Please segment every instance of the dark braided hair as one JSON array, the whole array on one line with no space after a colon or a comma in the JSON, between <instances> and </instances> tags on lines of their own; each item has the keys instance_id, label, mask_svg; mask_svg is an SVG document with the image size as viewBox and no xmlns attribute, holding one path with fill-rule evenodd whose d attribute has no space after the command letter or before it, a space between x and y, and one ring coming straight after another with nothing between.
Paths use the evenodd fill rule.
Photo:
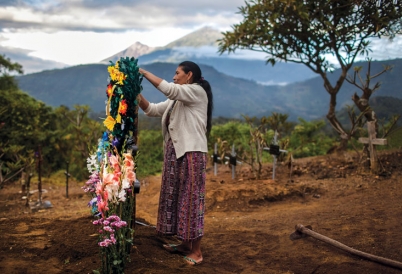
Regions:
<instances>
[{"instance_id":1,"label":"dark braided hair","mask_svg":"<svg viewBox=\"0 0 402 274\"><path fill-rule=\"evenodd\" d=\"M179 64L179 65L186 74L190 71L191 71L193 75L192 78L193 83L197 83L202 86L205 91L207 95L208 100L207 117L207 136L208 138L212 127L212 122L213 100L213 96L210 84L202 77L202 73L200 68L196 63L189 61L185 61Z\"/></svg>"}]
</instances>

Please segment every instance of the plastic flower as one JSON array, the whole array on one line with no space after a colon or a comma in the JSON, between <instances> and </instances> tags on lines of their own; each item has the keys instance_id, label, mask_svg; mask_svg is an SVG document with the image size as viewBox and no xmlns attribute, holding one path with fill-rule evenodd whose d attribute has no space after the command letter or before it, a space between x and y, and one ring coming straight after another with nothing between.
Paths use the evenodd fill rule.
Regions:
<instances>
[{"instance_id":1,"label":"plastic flower","mask_svg":"<svg viewBox=\"0 0 402 274\"><path fill-rule=\"evenodd\" d=\"M126 177L127 179L130 183L131 184L136 180L136 176L134 172L132 171L127 171L126 173Z\"/></svg>"},{"instance_id":2,"label":"plastic flower","mask_svg":"<svg viewBox=\"0 0 402 274\"><path fill-rule=\"evenodd\" d=\"M120 171L120 167L118 158L114 155L111 155L109 158L110 163L112 167L114 170L115 171Z\"/></svg>"},{"instance_id":3,"label":"plastic flower","mask_svg":"<svg viewBox=\"0 0 402 274\"><path fill-rule=\"evenodd\" d=\"M86 192L95 193L97 184L100 182L99 173L96 171L95 171L90 175L89 179L90 178L85 184L84 188L83 186L82 189Z\"/></svg>"},{"instance_id":4,"label":"plastic flower","mask_svg":"<svg viewBox=\"0 0 402 274\"><path fill-rule=\"evenodd\" d=\"M101 213L102 217L105 217L106 214L104 213L109 210L108 206L108 202L104 200L99 201L98 199L97 205L98 211Z\"/></svg>"},{"instance_id":5,"label":"plastic flower","mask_svg":"<svg viewBox=\"0 0 402 274\"><path fill-rule=\"evenodd\" d=\"M127 111L128 107L127 103L125 99L124 99L120 102L119 107L119 113L123 115L125 115Z\"/></svg>"},{"instance_id":6,"label":"plastic flower","mask_svg":"<svg viewBox=\"0 0 402 274\"><path fill-rule=\"evenodd\" d=\"M115 86L111 85L113 84L109 84L107 87L106 92L108 99L111 95L112 96L114 89Z\"/></svg>"},{"instance_id":7,"label":"plastic flower","mask_svg":"<svg viewBox=\"0 0 402 274\"><path fill-rule=\"evenodd\" d=\"M113 185L115 182L115 177L113 173L107 173L105 172L103 176L103 185L106 189L106 186L111 185Z\"/></svg>"},{"instance_id":8,"label":"plastic flower","mask_svg":"<svg viewBox=\"0 0 402 274\"><path fill-rule=\"evenodd\" d=\"M118 62L116 62L115 66L110 66L109 65L108 70L111 80L117 82L117 84L122 85L123 85L123 80L125 80L127 76L124 73L120 72Z\"/></svg>"},{"instance_id":9,"label":"plastic flower","mask_svg":"<svg viewBox=\"0 0 402 274\"><path fill-rule=\"evenodd\" d=\"M90 173L94 173L92 172L99 170L99 167L97 159L97 155L95 154L91 154L93 155L89 155L91 156L87 158L87 168Z\"/></svg>"},{"instance_id":10,"label":"plastic flower","mask_svg":"<svg viewBox=\"0 0 402 274\"><path fill-rule=\"evenodd\" d=\"M116 121L113 117L109 116L104 120L103 124L107 127L105 128L110 129L108 130L112 131L116 123Z\"/></svg>"},{"instance_id":11,"label":"plastic flower","mask_svg":"<svg viewBox=\"0 0 402 274\"><path fill-rule=\"evenodd\" d=\"M120 124L122 123L122 119L120 114L117 114L116 118L116 122Z\"/></svg>"},{"instance_id":12,"label":"plastic flower","mask_svg":"<svg viewBox=\"0 0 402 274\"><path fill-rule=\"evenodd\" d=\"M114 138L112 141L112 144L114 147L118 147L120 143L120 142L118 138Z\"/></svg>"}]
</instances>

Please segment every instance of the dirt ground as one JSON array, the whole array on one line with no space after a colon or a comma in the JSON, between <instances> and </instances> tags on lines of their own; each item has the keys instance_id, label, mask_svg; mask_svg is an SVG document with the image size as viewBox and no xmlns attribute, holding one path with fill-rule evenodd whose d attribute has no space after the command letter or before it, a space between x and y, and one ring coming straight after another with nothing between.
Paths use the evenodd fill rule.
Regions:
<instances>
[{"instance_id":1,"label":"dirt ground","mask_svg":"<svg viewBox=\"0 0 402 274\"><path fill-rule=\"evenodd\" d=\"M396 261L402 262L402 235L401 230L402 208L402 151L382 153L381 160L387 172L380 177L360 172L355 154L343 156L327 156L296 160L291 177L288 166L280 165L276 168L276 179L272 180L272 165L264 166L261 181L254 178L248 166L237 166L236 178L232 179L231 170L226 166L219 166L218 175L214 175L212 166L208 168L205 231L202 248L204 259L203 263L195 267L186 265L181 256L169 253L161 248L161 244L178 242L174 237L158 237L153 227L155 223L160 184L160 177L141 178L141 191L137 196L137 220L149 226L137 224L130 262L126 266L126 273L343 273L402 273L401 269L353 255L311 236L291 241L290 237L297 224L310 225L314 231L357 250ZM52 203L49 209L33 210L26 206L18 184L7 186L0 190L0 273L10 274L15 273L91 273L100 266L99 249L97 245L96 227L91 223L93 219L87 207L89 196L80 189L84 182L70 183L68 199L65 186L56 186L49 183L43 185L43 201ZM38 192L31 195L32 202L37 201Z\"/></svg>"}]
</instances>

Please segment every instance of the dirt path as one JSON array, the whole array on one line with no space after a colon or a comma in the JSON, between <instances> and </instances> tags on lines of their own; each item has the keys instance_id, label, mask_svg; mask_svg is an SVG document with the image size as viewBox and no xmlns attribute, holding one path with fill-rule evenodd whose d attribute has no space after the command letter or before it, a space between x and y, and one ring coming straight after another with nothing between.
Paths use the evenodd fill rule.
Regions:
<instances>
[{"instance_id":1,"label":"dirt path","mask_svg":"<svg viewBox=\"0 0 402 274\"><path fill-rule=\"evenodd\" d=\"M292 241L289 237L295 230L295 224L311 225L314 231L338 241L358 250L402 262L402 238L400 230L402 215L402 151L382 155L383 162L387 169L387 176L379 177L358 175L356 166L353 161L326 157L314 158L297 164L295 168L299 176L294 175L290 182L286 167L278 168L276 181L271 180L271 167L267 166L262 180L252 180L247 166L237 173L237 180L232 180L230 171L225 167L220 167L217 177L213 176L212 169L208 172L206 228L203 244L204 263L195 267L187 266L179 255L166 253L161 247L162 242L175 242L175 238L163 238L155 235L153 226L137 226L131 261L126 268L126 273L338 273L402 273L402 270L366 260L350 254L310 237ZM43 185L44 189L48 190L43 199L52 202L53 208L31 213L18 191L20 186L8 186L0 191L0 273L90 273L100 265L95 227L91 224L92 218L87 207L88 197L80 188L81 184L75 183L69 190L69 199L65 198L65 186ZM155 224L160 182L159 176L142 179L141 193L137 196L137 218L144 223Z\"/></svg>"}]
</instances>

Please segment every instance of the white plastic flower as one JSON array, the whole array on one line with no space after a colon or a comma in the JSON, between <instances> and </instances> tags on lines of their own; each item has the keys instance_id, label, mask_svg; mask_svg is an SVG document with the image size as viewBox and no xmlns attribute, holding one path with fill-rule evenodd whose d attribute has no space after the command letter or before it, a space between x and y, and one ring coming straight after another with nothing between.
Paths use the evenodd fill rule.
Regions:
<instances>
[{"instance_id":1,"label":"white plastic flower","mask_svg":"<svg viewBox=\"0 0 402 274\"><path fill-rule=\"evenodd\" d=\"M87 158L87 168L89 172L89 173L93 173L95 171L99 171L99 167L96 157L97 156L96 153L91 155L89 155L91 156Z\"/></svg>"}]
</instances>

